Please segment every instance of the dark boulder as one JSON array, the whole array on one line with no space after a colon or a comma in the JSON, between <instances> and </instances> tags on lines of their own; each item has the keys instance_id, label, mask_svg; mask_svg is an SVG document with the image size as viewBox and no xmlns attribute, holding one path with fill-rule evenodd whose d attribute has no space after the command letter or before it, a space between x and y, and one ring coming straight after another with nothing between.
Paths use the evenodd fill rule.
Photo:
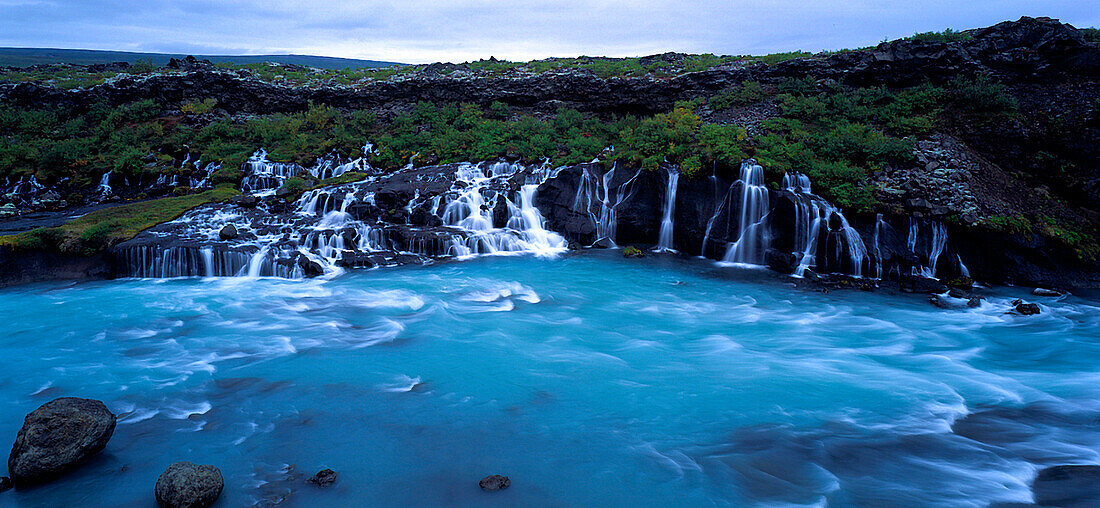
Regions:
<instances>
[{"instance_id":1,"label":"dark boulder","mask_svg":"<svg viewBox=\"0 0 1100 508\"><path fill-rule=\"evenodd\" d=\"M480 488L486 491L494 491L506 489L510 487L510 480L508 477L500 475L490 475L480 480L479 484Z\"/></svg>"},{"instance_id":2,"label":"dark boulder","mask_svg":"<svg viewBox=\"0 0 1100 508\"><path fill-rule=\"evenodd\" d=\"M768 249L765 253L765 261L769 268L777 272L784 274L790 274L794 272L798 266L799 262L798 256L789 252L784 252L777 249Z\"/></svg>"},{"instance_id":3,"label":"dark boulder","mask_svg":"<svg viewBox=\"0 0 1100 508\"><path fill-rule=\"evenodd\" d=\"M1057 297L1062 296L1062 292L1052 289L1040 288L1036 288L1032 291L1032 295L1037 296L1053 297Z\"/></svg>"},{"instance_id":4,"label":"dark boulder","mask_svg":"<svg viewBox=\"0 0 1100 508\"><path fill-rule=\"evenodd\" d=\"M256 196L245 194L230 197L227 201L230 203L246 208L255 208L260 203L260 199Z\"/></svg>"},{"instance_id":5,"label":"dark boulder","mask_svg":"<svg viewBox=\"0 0 1100 508\"><path fill-rule=\"evenodd\" d=\"M239 234L235 225L231 224L226 224L219 232L219 238L223 240L233 240L238 238Z\"/></svg>"},{"instance_id":6,"label":"dark boulder","mask_svg":"<svg viewBox=\"0 0 1100 508\"><path fill-rule=\"evenodd\" d=\"M948 296L955 298L966 298L968 294L967 291L957 288L950 288L948 292Z\"/></svg>"},{"instance_id":7,"label":"dark boulder","mask_svg":"<svg viewBox=\"0 0 1100 508\"><path fill-rule=\"evenodd\" d=\"M1024 315L1035 315L1040 313L1041 311L1040 307L1037 304L1031 303L1022 302L1015 305L1015 309L1019 314Z\"/></svg>"},{"instance_id":8,"label":"dark boulder","mask_svg":"<svg viewBox=\"0 0 1100 508\"><path fill-rule=\"evenodd\" d=\"M336 482L338 473L332 470L327 468L318 472L314 476L307 480L308 482L321 487L326 487Z\"/></svg>"},{"instance_id":9,"label":"dark boulder","mask_svg":"<svg viewBox=\"0 0 1100 508\"><path fill-rule=\"evenodd\" d=\"M900 291L914 293L939 294L947 292L948 288L938 280L919 276L908 275L900 278L899 283Z\"/></svg>"},{"instance_id":10,"label":"dark boulder","mask_svg":"<svg viewBox=\"0 0 1100 508\"><path fill-rule=\"evenodd\" d=\"M967 302L967 306L971 308L975 308L980 307L981 303L981 298L977 297L971 297Z\"/></svg>"},{"instance_id":11,"label":"dark boulder","mask_svg":"<svg viewBox=\"0 0 1100 508\"><path fill-rule=\"evenodd\" d=\"M209 506L215 502L220 495L224 486L222 475L217 467L210 465L198 465L188 462L177 462L172 464L159 476L155 486L155 496L159 505L166 508L197 508Z\"/></svg>"},{"instance_id":12,"label":"dark boulder","mask_svg":"<svg viewBox=\"0 0 1100 508\"><path fill-rule=\"evenodd\" d=\"M500 198L497 201L492 210L492 222L494 228L504 228L507 224L509 216L509 211L506 199Z\"/></svg>"},{"instance_id":13,"label":"dark boulder","mask_svg":"<svg viewBox=\"0 0 1100 508\"><path fill-rule=\"evenodd\" d=\"M5 477L0 477L0 492L3 492L12 488L13 486L13 482L10 477L3 476Z\"/></svg>"},{"instance_id":14,"label":"dark boulder","mask_svg":"<svg viewBox=\"0 0 1100 508\"><path fill-rule=\"evenodd\" d=\"M1036 504L1063 507L1091 507L1100 506L1100 466L1092 465L1065 465L1046 468L1040 471L1033 483L1032 489Z\"/></svg>"},{"instance_id":15,"label":"dark boulder","mask_svg":"<svg viewBox=\"0 0 1100 508\"><path fill-rule=\"evenodd\" d=\"M69 470L103 450L112 436L117 420L102 401L70 397L64 397L48 402L26 416L23 426L19 431L8 460L8 468L15 484L22 486L47 481Z\"/></svg>"}]
</instances>

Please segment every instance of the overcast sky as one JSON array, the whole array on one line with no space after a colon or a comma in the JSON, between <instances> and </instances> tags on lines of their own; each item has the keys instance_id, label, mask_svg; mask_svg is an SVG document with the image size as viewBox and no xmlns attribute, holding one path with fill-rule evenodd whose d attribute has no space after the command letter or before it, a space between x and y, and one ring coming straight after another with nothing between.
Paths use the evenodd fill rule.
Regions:
<instances>
[{"instance_id":1,"label":"overcast sky","mask_svg":"<svg viewBox=\"0 0 1100 508\"><path fill-rule=\"evenodd\" d=\"M508 0L379 1L231 0L0 0L0 46L74 48L205 54L253 54L294 53L419 63L439 61L459 62L492 56L512 60L581 55L638 56L669 51L726 54L761 54L799 49L813 51L867 46L922 31L981 27L1026 15L1054 17L1079 27L1100 26L1100 8L1095 0L731 0L554 1Z\"/></svg>"}]
</instances>

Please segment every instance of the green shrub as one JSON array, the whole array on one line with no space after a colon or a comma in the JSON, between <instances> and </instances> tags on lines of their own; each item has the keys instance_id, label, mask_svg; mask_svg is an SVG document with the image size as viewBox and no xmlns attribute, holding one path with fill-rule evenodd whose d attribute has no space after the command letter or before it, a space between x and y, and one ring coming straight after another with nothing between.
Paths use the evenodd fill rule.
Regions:
<instances>
[{"instance_id":1,"label":"green shrub","mask_svg":"<svg viewBox=\"0 0 1100 508\"><path fill-rule=\"evenodd\" d=\"M739 86L724 90L707 99L707 103L710 108L715 111L719 111L739 106L743 106L756 103L760 101L766 96L763 87L759 82L751 81L745 81Z\"/></svg>"},{"instance_id":2,"label":"green shrub","mask_svg":"<svg viewBox=\"0 0 1100 508\"><path fill-rule=\"evenodd\" d=\"M285 180L280 188L281 191L292 194L299 194L306 189L307 185L303 179L299 177L292 177Z\"/></svg>"},{"instance_id":3,"label":"green shrub","mask_svg":"<svg viewBox=\"0 0 1100 508\"><path fill-rule=\"evenodd\" d=\"M222 168L214 172L211 176L211 183L215 185L228 184L235 186L243 180L244 175L238 166L234 166L224 167L224 164Z\"/></svg>"},{"instance_id":4,"label":"green shrub","mask_svg":"<svg viewBox=\"0 0 1100 508\"><path fill-rule=\"evenodd\" d=\"M1100 29L1093 27L1088 28L1084 28L1078 29L1079 32L1086 41L1095 43L1100 41Z\"/></svg>"},{"instance_id":5,"label":"green shrub","mask_svg":"<svg viewBox=\"0 0 1100 508\"><path fill-rule=\"evenodd\" d=\"M200 115L212 112L217 104L216 99L208 98L198 102L189 102L181 105L181 111L185 114L196 115Z\"/></svg>"},{"instance_id":6,"label":"green shrub","mask_svg":"<svg viewBox=\"0 0 1100 508\"><path fill-rule=\"evenodd\" d=\"M951 81L946 88L948 96L960 110L967 112L980 120L988 122L1016 115L1018 107L1016 99L1010 94L1007 86L985 75L973 79L963 78L957 78Z\"/></svg>"},{"instance_id":7,"label":"green shrub","mask_svg":"<svg viewBox=\"0 0 1100 508\"><path fill-rule=\"evenodd\" d=\"M971 35L967 33L956 31L948 28L940 32L933 31L918 33L906 38L909 40L928 42L935 42L946 43L972 39Z\"/></svg>"}]
</instances>

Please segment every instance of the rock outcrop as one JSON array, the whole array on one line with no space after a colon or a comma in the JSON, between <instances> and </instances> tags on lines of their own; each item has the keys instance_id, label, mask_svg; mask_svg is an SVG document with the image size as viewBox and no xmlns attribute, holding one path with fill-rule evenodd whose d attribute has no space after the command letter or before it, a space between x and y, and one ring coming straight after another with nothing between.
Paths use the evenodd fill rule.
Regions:
<instances>
[{"instance_id":1,"label":"rock outcrop","mask_svg":"<svg viewBox=\"0 0 1100 508\"><path fill-rule=\"evenodd\" d=\"M17 487L45 482L70 470L103 450L113 434L116 422L115 415L99 400L64 397L48 402L26 416L23 426L19 431L8 460L8 469Z\"/></svg>"}]
</instances>

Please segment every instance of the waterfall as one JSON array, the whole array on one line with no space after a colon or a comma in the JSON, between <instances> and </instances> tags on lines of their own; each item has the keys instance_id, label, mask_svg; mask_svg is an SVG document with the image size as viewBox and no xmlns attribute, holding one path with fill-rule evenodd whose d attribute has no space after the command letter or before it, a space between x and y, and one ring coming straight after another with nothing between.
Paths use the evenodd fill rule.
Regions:
<instances>
[{"instance_id":1,"label":"waterfall","mask_svg":"<svg viewBox=\"0 0 1100 508\"><path fill-rule=\"evenodd\" d=\"M736 242L730 245L723 260L729 262L755 264L763 264L763 253L767 246L767 236L764 226L764 217L768 214L769 196L767 187L764 181L763 168L751 160L742 162L740 180L742 186L739 228L739 236Z\"/></svg>"},{"instance_id":2,"label":"waterfall","mask_svg":"<svg viewBox=\"0 0 1100 508\"><path fill-rule=\"evenodd\" d=\"M794 176L787 174L783 178L784 187L793 194L795 206L794 244L796 251L801 253L799 264L795 270L794 275L801 278L807 269L820 270L824 264L819 258L822 254L837 261L846 260L854 276L862 276L862 267L864 260L868 257L866 248L858 232L851 226L841 210L832 204L809 192L810 184L808 177L798 174ZM833 253L827 250L830 233L835 233L839 236L833 242ZM877 252L878 225L876 225L876 243L875 247ZM875 276L879 275L876 268Z\"/></svg>"},{"instance_id":3,"label":"waterfall","mask_svg":"<svg viewBox=\"0 0 1100 508\"><path fill-rule=\"evenodd\" d=\"M357 182L336 185L305 192L290 211L272 213L268 202L261 202L257 211L226 204L211 204L191 210L179 218L146 231L115 249L119 276L150 277L229 276L300 278L309 275L341 273L341 267L388 265L415 262L431 257L529 253L549 257L567 249L564 237L545 229L545 220L533 203L538 186L554 173L548 163L531 167L505 162L474 164L467 163L423 169L411 168L387 175L374 175ZM393 178L400 193L388 192L386 200L401 199L399 208L406 219L417 213L427 213L432 219L418 219L416 227L407 221L385 222L381 217L396 210L381 210L375 202L375 188ZM223 241L218 231L229 223L237 228L239 237ZM256 156L259 174L278 175L260 155ZM323 169L332 175L340 164ZM439 182L450 182L450 187L440 187Z\"/></svg>"},{"instance_id":4,"label":"waterfall","mask_svg":"<svg viewBox=\"0 0 1100 508\"><path fill-rule=\"evenodd\" d=\"M660 228L658 244L656 250L661 251L673 251L674 215L677 189L680 172L670 165L668 168L668 181L665 196L665 201L663 209L663 216Z\"/></svg>"},{"instance_id":5,"label":"waterfall","mask_svg":"<svg viewBox=\"0 0 1100 508\"><path fill-rule=\"evenodd\" d=\"M873 237L874 249L875 273L874 277L881 279L883 275L882 271L883 263L881 248L881 236L883 227L890 227L884 221L882 213L877 213Z\"/></svg>"},{"instance_id":6,"label":"waterfall","mask_svg":"<svg viewBox=\"0 0 1100 508\"><path fill-rule=\"evenodd\" d=\"M617 221L616 216L616 209L627 199L633 195L634 184L642 170L639 170L627 180L613 189L612 184L614 180L618 164L613 163L612 167L598 180L589 170L589 166L583 166L581 181L572 208L576 212L582 212L588 215L596 226L596 241L607 240L614 246Z\"/></svg>"},{"instance_id":7,"label":"waterfall","mask_svg":"<svg viewBox=\"0 0 1100 508\"><path fill-rule=\"evenodd\" d=\"M928 245L927 265L918 264L912 267L911 274L931 278L937 277L939 259L945 249L948 238L946 227L941 221L930 221L930 237ZM911 217L907 242L907 246L910 252L917 255L919 260L918 243L920 239L920 223L918 219ZM959 257L960 271L965 274L969 272Z\"/></svg>"},{"instance_id":8,"label":"waterfall","mask_svg":"<svg viewBox=\"0 0 1100 508\"><path fill-rule=\"evenodd\" d=\"M113 171L108 171L103 174L100 180L97 190L100 196L107 196L112 193L112 189L109 183L110 176Z\"/></svg>"}]
</instances>

